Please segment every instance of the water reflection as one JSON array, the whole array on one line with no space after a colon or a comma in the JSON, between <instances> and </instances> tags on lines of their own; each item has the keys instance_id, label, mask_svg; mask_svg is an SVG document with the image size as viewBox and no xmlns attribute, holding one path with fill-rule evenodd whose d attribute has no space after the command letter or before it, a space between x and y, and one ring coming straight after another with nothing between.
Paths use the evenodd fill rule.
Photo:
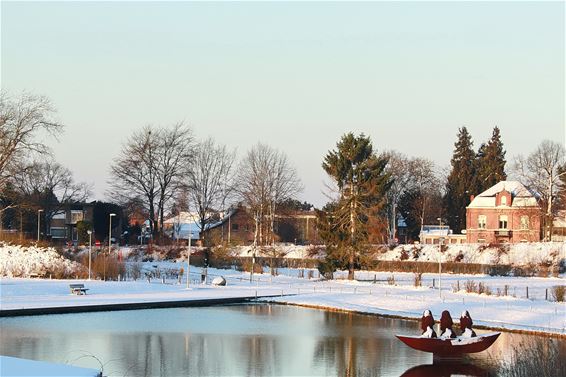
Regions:
<instances>
[{"instance_id":1,"label":"water reflection","mask_svg":"<svg viewBox=\"0 0 566 377\"><path fill-rule=\"evenodd\" d=\"M104 374L111 376L233 376L237 375L254 376L300 376L331 375L348 376L451 375L432 361L432 355L410 349L395 338L394 334L418 334L418 323L370 316L277 305L239 305L224 307L163 309L12 318L0 318L2 337L0 353L4 355L56 362L69 362L78 366L99 368L98 359L104 364ZM498 341L506 347L525 336L513 334L511 339L504 334ZM453 372L461 375L484 376L477 373L479 368L463 373ZM481 357L471 364L482 366ZM506 349L494 347L495 352Z\"/></svg>"},{"instance_id":2,"label":"water reflection","mask_svg":"<svg viewBox=\"0 0 566 377\"><path fill-rule=\"evenodd\" d=\"M489 371L479 366L462 362L443 362L439 363L427 364L417 366L409 369L400 377L446 377L457 376L480 377L487 377L490 375Z\"/></svg>"}]
</instances>

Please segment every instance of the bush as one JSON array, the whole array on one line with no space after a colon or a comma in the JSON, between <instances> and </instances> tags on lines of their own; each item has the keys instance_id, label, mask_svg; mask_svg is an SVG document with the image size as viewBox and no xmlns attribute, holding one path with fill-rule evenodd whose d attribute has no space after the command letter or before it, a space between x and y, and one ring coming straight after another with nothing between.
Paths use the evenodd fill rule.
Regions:
<instances>
[{"instance_id":1,"label":"bush","mask_svg":"<svg viewBox=\"0 0 566 377\"><path fill-rule=\"evenodd\" d=\"M471 293L476 292L477 286L474 280L467 280L464 286L465 290L467 293Z\"/></svg>"},{"instance_id":2,"label":"bush","mask_svg":"<svg viewBox=\"0 0 566 377\"><path fill-rule=\"evenodd\" d=\"M512 348L512 353L510 358L501 358L502 361L498 368L496 375L510 377L529 377L533 376L544 377L562 376L566 375L566 360L565 349L559 345L556 340L544 338L535 338L520 344Z\"/></svg>"},{"instance_id":3,"label":"bush","mask_svg":"<svg viewBox=\"0 0 566 377\"><path fill-rule=\"evenodd\" d=\"M126 270L124 263L119 261L114 255L105 257L102 253L93 258L92 267L92 273L95 278L110 280L118 280L118 277L124 277Z\"/></svg>"},{"instance_id":4,"label":"bush","mask_svg":"<svg viewBox=\"0 0 566 377\"><path fill-rule=\"evenodd\" d=\"M390 285L395 285L395 280L394 275L389 275L391 276L387 277L387 283Z\"/></svg>"},{"instance_id":5,"label":"bush","mask_svg":"<svg viewBox=\"0 0 566 377\"><path fill-rule=\"evenodd\" d=\"M558 286L553 286L551 289L551 293L554 300L554 301L559 302L564 302L566 290L566 286L562 285L556 285Z\"/></svg>"},{"instance_id":6,"label":"bush","mask_svg":"<svg viewBox=\"0 0 566 377\"><path fill-rule=\"evenodd\" d=\"M134 262L129 265L129 273L131 278L135 281L139 279L141 277L142 263L138 262Z\"/></svg>"},{"instance_id":7,"label":"bush","mask_svg":"<svg viewBox=\"0 0 566 377\"><path fill-rule=\"evenodd\" d=\"M491 294L491 289L485 284L481 282L478 285L477 293L480 294L492 295Z\"/></svg>"},{"instance_id":8,"label":"bush","mask_svg":"<svg viewBox=\"0 0 566 377\"><path fill-rule=\"evenodd\" d=\"M414 285L415 287L419 287L422 286L422 273L415 273L414 276Z\"/></svg>"}]
</instances>

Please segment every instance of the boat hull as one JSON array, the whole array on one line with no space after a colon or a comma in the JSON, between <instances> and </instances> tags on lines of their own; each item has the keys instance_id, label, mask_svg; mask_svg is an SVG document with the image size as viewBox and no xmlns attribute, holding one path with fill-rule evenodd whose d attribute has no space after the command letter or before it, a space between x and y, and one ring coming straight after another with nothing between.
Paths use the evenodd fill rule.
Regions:
<instances>
[{"instance_id":1,"label":"boat hull","mask_svg":"<svg viewBox=\"0 0 566 377\"><path fill-rule=\"evenodd\" d=\"M453 339L447 338L426 338L414 336L410 336L396 335L400 340L411 348L425 352L433 353L435 356L444 357L452 357L459 356L463 354L482 352L491 346L496 341L500 334L501 333L490 333L476 336L478 337L466 338L458 337Z\"/></svg>"}]
</instances>

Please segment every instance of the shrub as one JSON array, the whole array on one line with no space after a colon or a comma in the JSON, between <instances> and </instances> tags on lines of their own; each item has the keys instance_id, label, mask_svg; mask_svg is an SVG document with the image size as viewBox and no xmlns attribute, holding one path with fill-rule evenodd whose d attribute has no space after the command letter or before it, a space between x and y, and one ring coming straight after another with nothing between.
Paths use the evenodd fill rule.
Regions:
<instances>
[{"instance_id":1,"label":"shrub","mask_svg":"<svg viewBox=\"0 0 566 377\"><path fill-rule=\"evenodd\" d=\"M135 281L141 277L142 263L138 262L134 262L129 265L129 273L131 278Z\"/></svg>"},{"instance_id":2,"label":"shrub","mask_svg":"<svg viewBox=\"0 0 566 377\"><path fill-rule=\"evenodd\" d=\"M558 286L554 286L551 288L551 292L553 299L557 302L564 302L566 290L566 286L562 285L556 285Z\"/></svg>"},{"instance_id":3,"label":"shrub","mask_svg":"<svg viewBox=\"0 0 566 377\"><path fill-rule=\"evenodd\" d=\"M415 273L414 276L414 286L416 287L420 287L422 284L422 273Z\"/></svg>"},{"instance_id":4,"label":"shrub","mask_svg":"<svg viewBox=\"0 0 566 377\"><path fill-rule=\"evenodd\" d=\"M471 280L467 280L464 286L466 292L468 293L472 293L476 291L477 287L475 281Z\"/></svg>"},{"instance_id":5,"label":"shrub","mask_svg":"<svg viewBox=\"0 0 566 377\"><path fill-rule=\"evenodd\" d=\"M556 340L544 338L534 338L518 345L512 348L511 355L509 358L503 358L498 368L496 375L500 376L515 377L527 377L536 376L543 377L562 376L566 375L566 359L564 351Z\"/></svg>"},{"instance_id":6,"label":"shrub","mask_svg":"<svg viewBox=\"0 0 566 377\"><path fill-rule=\"evenodd\" d=\"M388 285L395 285L395 280L394 275L389 275L391 276L387 277L387 281Z\"/></svg>"},{"instance_id":7,"label":"shrub","mask_svg":"<svg viewBox=\"0 0 566 377\"><path fill-rule=\"evenodd\" d=\"M119 261L115 256L106 256L99 254L93 258L92 266L92 270L93 276L97 277L100 279L113 280L117 280L119 276L124 277L126 270L124 263Z\"/></svg>"},{"instance_id":8,"label":"shrub","mask_svg":"<svg viewBox=\"0 0 566 377\"><path fill-rule=\"evenodd\" d=\"M481 282L478 285L477 292L478 294L482 294L491 295L491 291L489 287L485 284Z\"/></svg>"}]
</instances>

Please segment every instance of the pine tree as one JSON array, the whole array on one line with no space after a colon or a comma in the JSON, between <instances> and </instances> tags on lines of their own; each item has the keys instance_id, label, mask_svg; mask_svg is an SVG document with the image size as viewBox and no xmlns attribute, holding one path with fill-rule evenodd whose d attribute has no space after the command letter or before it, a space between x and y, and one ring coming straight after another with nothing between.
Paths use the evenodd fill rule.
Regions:
<instances>
[{"instance_id":1,"label":"pine tree","mask_svg":"<svg viewBox=\"0 0 566 377\"><path fill-rule=\"evenodd\" d=\"M367 225L370 217L377 216L384 204L387 191L391 185L390 176L384 171L388 160L383 157L378 157L374 152L370 139L362 134L357 138L351 133L347 133L337 144L337 149L329 152L326 156L322 165L324 169L337 185L339 192L339 198L333 206L327 211L319 211L319 233L327 245L327 264L333 266L339 264L346 263L349 271L349 280L354 278L354 268L360 256L368 248L363 248L368 239L368 232Z\"/></svg>"},{"instance_id":2,"label":"pine tree","mask_svg":"<svg viewBox=\"0 0 566 377\"><path fill-rule=\"evenodd\" d=\"M469 197L477 192L476 164L475 161L476 155L472 148L473 144L471 137L466 127L461 127L459 131L458 137L451 162L452 169L448 177L444 202L444 217L452 230L456 233L460 233L466 226L466 207L469 203Z\"/></svg>"},{"instance_id":3,"label":"pine tree","mask_svg":"<svg viewBox=\"0 0 566 377\"><path fill-rule=\"evenodd\" d=\"M492 136L488 143L480 146L476 159L477 163L477 195L501 181L506 180L505 166L506 162L505 157L506 152L504 150L499 128L496 126L493 130Z\"/></svg>"}]
</instances>

